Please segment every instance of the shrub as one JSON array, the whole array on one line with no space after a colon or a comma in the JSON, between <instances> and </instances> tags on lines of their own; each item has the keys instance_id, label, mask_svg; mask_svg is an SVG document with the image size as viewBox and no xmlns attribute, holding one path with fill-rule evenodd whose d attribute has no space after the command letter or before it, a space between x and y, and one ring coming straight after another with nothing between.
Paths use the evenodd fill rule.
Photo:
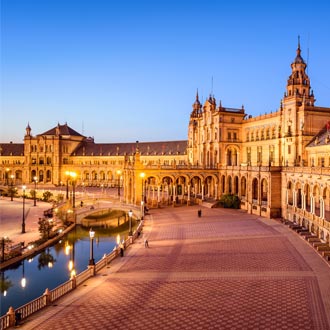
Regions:
<instances>
[{"instance_id":1,"label":"shrub","mask_svg":"<svg viewBox=\"0 0 330 330\"><path fill-rule=\"evenodd\" d=\"M50 191L45 191L43 194L43 199L45 202L49 202L51 198L53 195Z\"/></svg>"},{"instance_id":2,"label":"shrub","mask_svg":"<svg viewBox=\"0 0 330 330\"><path fill-rule=\"evenodd\" d=\"M225 194L221 196L220 201L220 205L225 208L229 208L238 209L240 208L240 200L237 195L229 194Z\"/></svg>"}]
</instances>

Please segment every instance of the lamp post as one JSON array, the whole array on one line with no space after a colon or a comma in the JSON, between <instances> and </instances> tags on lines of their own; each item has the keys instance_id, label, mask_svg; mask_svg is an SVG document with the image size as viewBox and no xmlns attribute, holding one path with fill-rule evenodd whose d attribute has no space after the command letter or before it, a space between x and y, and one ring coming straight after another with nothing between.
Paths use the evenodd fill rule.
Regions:
<instances>
[{"instance_id":1,"label":"lamp post","mask_svg":"<svg viewBox=\"0 0 330 330\"><path fill-rule=\"evenodd\" d=\"M2 251L1 256L1 262L4 262L5 258L5 237L2 237L1 242L1 253Z\"/></svg>"},{"instance_id":2,"label":"lamp post","mask_svg":"<svg viewBox=\"0 0 330 330\"><path fill-rule=\"evenodd\" d=\"M37 190L36 192L37 186L37 176L35 176L33 177L34 185L34 206L36 206L36 198Z\"/></svg>"},{"instance_id":3,"label":"lamp post","mask_svg":"<svg viewBox=\"0 0 330 330\"><path fill-rule=\"evenodd\" d=\"M66 183L66 200L70 199L69 198L69 180L71 177L72 191L72 207L75 208L75 187L77 174L75 172L67 171L66 170L65 174L67 178Z\"/></svg>"},{"instance_id":4,"label":"lamp post","mask_svg":"<svg viewBox=\"0 0 330 330\"><path fill-rule=\"evenodd\" d=\"M15 175L11 174L11 201L13 201L13 196L14 192L13 189L13 184L14 176Z\"/></svg>"},{"instance_id":5,"label":"lamp post","mask_svg":"<svg viewBox=\"0 0 330 330\"><path fill-rule=\"evenodd\" d=\"M70 199L69 198L69 173L71 172L67 171L65 172L66 178L66 200Z\"/></svg>"},{"instance_id":6,"label":"lamp post","mask_svg":"<svg viewBox=\"0 0 330 330\"><path fill-rule=\"evenodd\" d=\"M22 233L25 233L25 192L26 186L24 185L22 186L23 194L23 208L22 223Z\"/></svg>"},{"instance_id":7,"label":"lamp post","mask_svg":"<svg viewBox=\"0 0 330 330\"><path fill-rule=\"evenodd\" d=\"M120 179L121 171L119 170L117 170L118 180L118 197L120 197Z\"/></svg>"},{"instance_id":8,"label":"lamp post","mask_svg":"<svg viewBox=\"0 0 330 330\"><path fill-rule=\"evenodd\" d=\"M89 264L90 266L94 266L95 264L93 253L93 241L95 234L95 233L92 229L92 227L89 232L90 240L90 257Z\"/></svg>"},{"instance_id":9,"label":"lamp post","mask_svg":"<svg viewBox=\"0 0 330 330\"><path fill-rule=\"evenodd\" d=\"M71 172L70 175L72 179L72 207L75 208L75 192L76 178L77 174L75 172Z\"/></svg>"},{"instance_id":10,"label":"lamp post","mask_svg":"<svg viewBox=\"0 0 330 330\"><path fill-rule=\"evenodd\" d=\"M6 181L5 184L8 185L9 185L9 168L6 168L5 181Z\"/></svg>"},{"instance_id":11,"label":"lamp post","mask_svg":"<svg viewBox=\"0 0 330 330\"><path fill-rule=\"evenodd\" d=\"M129 236L132 236L132 217L133 213L132 210L129 210L128 214L129 218Z\"/></svg>"},{"instance_id":12,"label":"lamp post","mask_svg":"<svg viewBox=\"0 0 330 330\"><path fill-rule=\"evenodd\" d=\"M141 220L143 220L144 216L144 181L145 173L141 172L143 173L140 173L141 181L141 185L142 183L141 188L142 186L141 191Z\"/></svg>"}]
</instances>

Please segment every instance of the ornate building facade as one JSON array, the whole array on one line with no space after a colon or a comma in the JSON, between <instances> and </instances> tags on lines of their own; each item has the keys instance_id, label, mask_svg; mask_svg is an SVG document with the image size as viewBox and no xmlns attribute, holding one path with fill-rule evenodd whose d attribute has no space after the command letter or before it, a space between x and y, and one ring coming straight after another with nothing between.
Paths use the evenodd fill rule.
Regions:
<instances>
[{"instance_id":1,"label":"ornate building facade","mask_svg":"<svg viewBox=\"0 0 330 330\"><path fill-rule=\"evenodd\" d=\"M296 55L291 65L291 73L287 81L285 93L276 112L255 117L248 116L243 106L239 109L226 108L211 95L202 106L197 93L190 116L188 128L188 139L184 141L117 143L95 143L94 139L81 135L66 124L57 126L43 133L33 136L31 128L27 126L23 144L2 143L0 147L0 177L2 185L30 183L37 179L39 185L63 185L69 180L68 173L76 172L76 185L87 186L124 186L124 202L136 204L147 203L151 206L186 204L217 200L224 194L235 194L241 199L241 208L255 214L267 217L282 217L300 222L329 243L330 231L330 108L316 106L314 96L298 42Z\"/></svg>"}]
</instances>

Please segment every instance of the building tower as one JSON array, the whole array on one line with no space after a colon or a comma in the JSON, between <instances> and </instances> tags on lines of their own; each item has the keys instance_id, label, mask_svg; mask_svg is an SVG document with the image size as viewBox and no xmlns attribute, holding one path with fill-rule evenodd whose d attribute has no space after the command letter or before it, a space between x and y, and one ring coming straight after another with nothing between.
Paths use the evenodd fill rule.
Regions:
<instances>
[{"instance_id":1,"label":"building tower","mask_svg":"<svg viewBox=\"0 0 330 330\"><path fill-rule=\"evenodd\" d=\"M303 146L309 141L313 134L314 133L309 130L311 117L307 114L313 115L311 113L315 110L314 105L315 100L313 92L310 85L310 80L306 72L307 65L301 55L300 40L298 37L298 46L296 52L296 56L291 66L292 71L287 81L286 91L283 99L281 103L281 157L280 164L283 166L294 166L303 165L306 160L305 158Z\"/></svg>"}]
</instances>

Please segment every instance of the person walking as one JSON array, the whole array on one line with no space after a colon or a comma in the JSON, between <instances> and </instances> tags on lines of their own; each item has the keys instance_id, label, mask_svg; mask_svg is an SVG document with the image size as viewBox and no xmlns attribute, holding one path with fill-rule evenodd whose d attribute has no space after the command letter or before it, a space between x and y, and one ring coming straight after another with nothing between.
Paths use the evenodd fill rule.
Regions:
<instances>
[{"instance_id":1,"label":"person walking","mask_svg":"<svg viewBox=\"0 0 330 330\"><path fill-rule=\"evenodd\" d=\"M149 248L148 240L146 238L145 240L145 247L148 248Z\"/></svg>"}]
</instances>

